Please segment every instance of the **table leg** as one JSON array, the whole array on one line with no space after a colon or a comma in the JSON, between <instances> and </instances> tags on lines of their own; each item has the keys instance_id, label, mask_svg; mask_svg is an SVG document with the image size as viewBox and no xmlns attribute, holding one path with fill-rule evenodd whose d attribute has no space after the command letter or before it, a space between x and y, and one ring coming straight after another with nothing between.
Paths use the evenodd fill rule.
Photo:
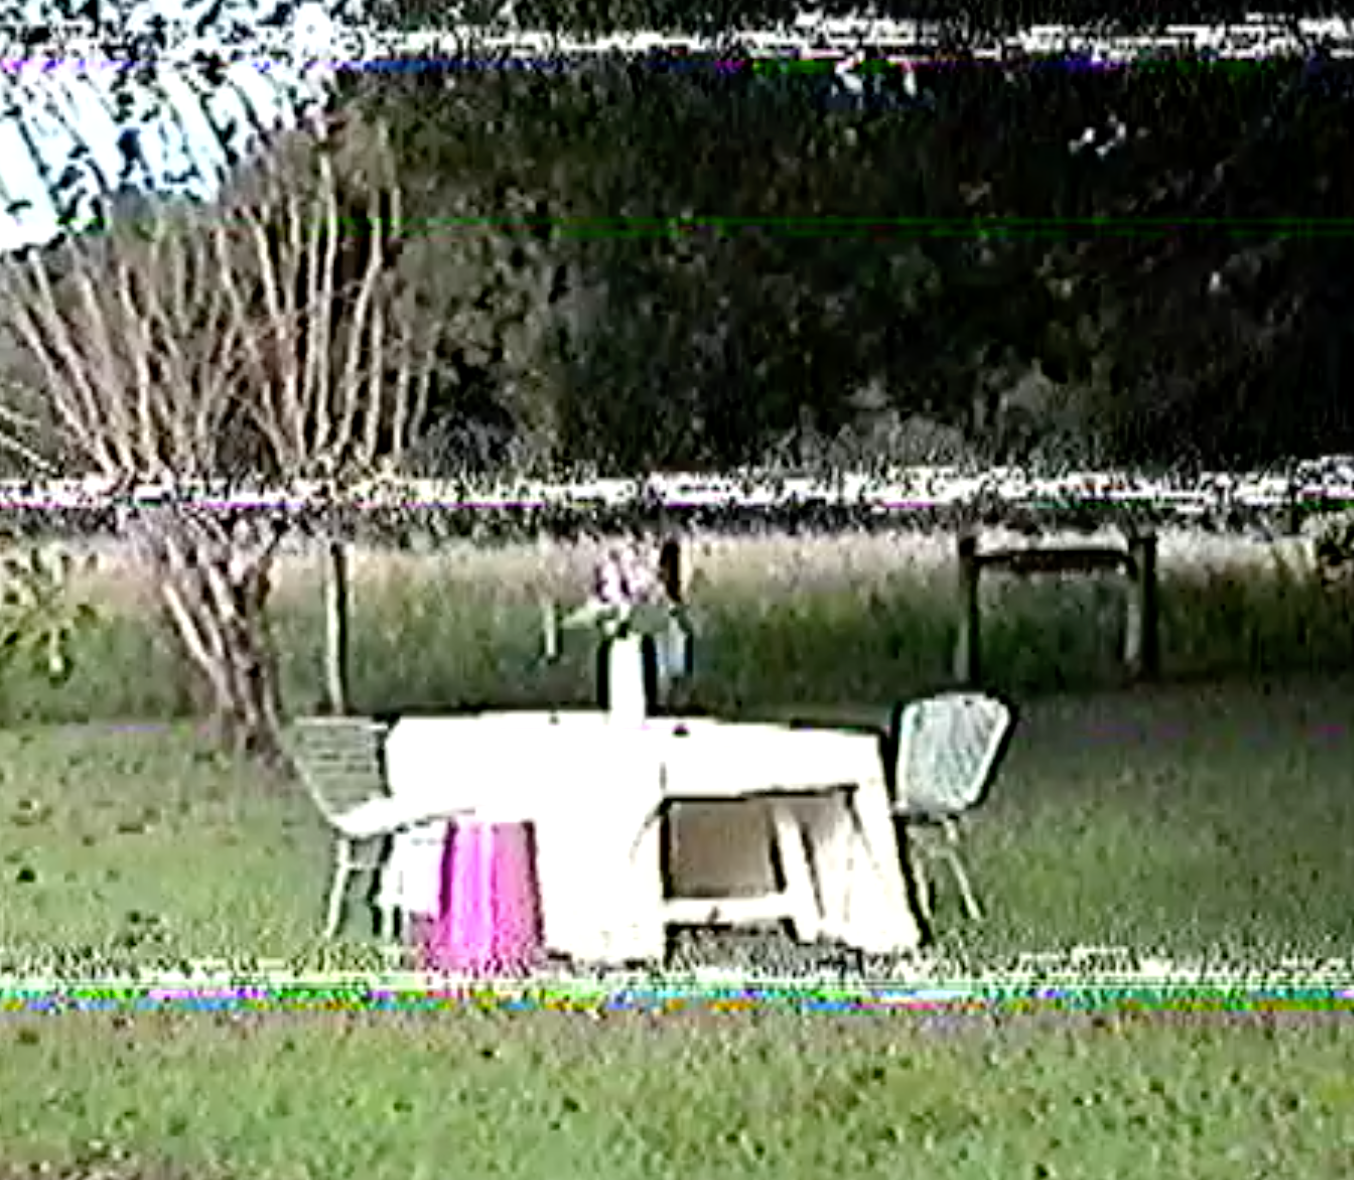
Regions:
<instances>
[{"instance_id":1,"label":"table leg","mask_svg":"<svg viewBox=\"0 0 1354 1180\"><path fill-rule=\"evenodd\" d=\"M799 941L808 943L818 940L823 931L823 920L821 900L813 879L810 859L806 852L806 833L803 823L792 803L783 801L772 804L771 820L785 878L785 891L794 916L795 933Z\"/></svg>"},{"instance_id":2,"label":"table leg","mask_svg":"<svg viewBox=\"0 0 1354 1180\"><path fill-rule=\"evenodd\" d=\"M828 938L845 942L850 940L851 885L859 852L855 819L849 809L849 801L846 792L835 792L831 795L796 802L809 847L811 866L819 902L821 933Z\"/></svg>"},{"instance_id":3,"label":"table leg","mask_svg":"<svg viewBox=\"0 0 1354 1180\"><path fill-rule=\"evenodd\" d=\"M848 804L855 823L857 845L862 855L855 857L850 876L849 942L865 952L875 954L894 954L914 950L921 943L921 929L909 900L886 785L882 779L860 783Z\"/></svg>"},{"instance_id":4,"label":"table leg","mask_svg":"<svg viewBox=\"0 0 1354 1180\"><path fill-rule=\"evenodd\" d=\"M609 821L610 817L596 812L545 816L537 823L537 864L546 948L580 962L619 962L662 958L665 943L662 919L662 887L659 842L662 825L652 821L641 835L638 816L627 809L626 813L636 819L633 828Z\"/></svg>"},{"instance_id":5,"label":"table leg","mask_svg":"<svg viewBox=\"0 0 1354 1180\"><path fill-rule=\"evenodd\" d=\"M622 958L632 961L648 960L660 963L666 950L666 931L663 913L664 895L662 868L662 843L666 818L657 803L641 832L629 849L630 920L623 936L625 953Z\"/></svg>"}]
</instances>

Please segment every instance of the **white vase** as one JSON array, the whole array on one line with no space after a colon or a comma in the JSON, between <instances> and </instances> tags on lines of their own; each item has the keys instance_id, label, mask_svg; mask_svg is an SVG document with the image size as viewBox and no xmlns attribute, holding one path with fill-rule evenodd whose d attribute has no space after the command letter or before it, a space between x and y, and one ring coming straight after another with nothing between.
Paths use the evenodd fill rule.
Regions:
<instances>
[{"instance_id":1,"label":"white vase","mask_svg":"<svg viewBox=\"0 0 1354 1180\"><path fill-rule=\"evenodd\" d=\"M644 676L643 639L636 633L613 638L608 655L609 714L614 721L627 724L637 724L643 721L647 713Z\"/></svg>"}]
</instances>

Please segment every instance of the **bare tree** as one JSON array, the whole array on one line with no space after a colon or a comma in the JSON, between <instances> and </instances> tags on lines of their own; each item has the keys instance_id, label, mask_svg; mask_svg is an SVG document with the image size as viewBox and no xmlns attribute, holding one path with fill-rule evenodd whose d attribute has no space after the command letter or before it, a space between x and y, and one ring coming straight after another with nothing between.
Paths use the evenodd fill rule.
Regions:
<instances>
[{"instance_id":1,"label":"bare tree","mask_svg":"<svg viewBox=\"0 0 1354 1180\"><path fill-rule=\"evenodd\" d=\"M0 326L23 348L30 379L10 388L0 408L0 435L8 449L29 448L23 428L34 423L55 424L52 452L128 482L186 487L249 473L319 486L338 496L345 484L397 465L422 424L439 325L422 311L415 280L400 268L400 193L383 128L354 119L288 135L230 183L214 207L167 203L150 222L113 224L101 238L64 242L57 279L53 250L34 252L0 267ZM232 749L275 761L281 758L277 665L265 618L272 561L288 520L212 511L179 497L153 507L132 505L126 517L130 538L149 568L183 650L207 688L220 738Z\"/></svg>"}]
</instances>

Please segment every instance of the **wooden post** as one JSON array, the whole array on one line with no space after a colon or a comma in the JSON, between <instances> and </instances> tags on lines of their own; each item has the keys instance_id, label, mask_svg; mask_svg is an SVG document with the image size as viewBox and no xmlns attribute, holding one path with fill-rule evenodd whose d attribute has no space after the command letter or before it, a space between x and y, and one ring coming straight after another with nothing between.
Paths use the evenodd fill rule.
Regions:
<instances>
[{"instance_id":1,"label":"wooden post","mask_svg":"<svg viewBox=\"0 0 1354 1180\"><path fill-rule=\"evenodd\" d=\"M959 581L959 615L953 668L954 678L959 685L968 686L976 685L980 672L980 634L979 589L980 564L977 552L977 536L972 534L962 534L958 541Z\"/></svg>"},{"instance_id":2,"label":"wooden post","mask_svg":"<svg viewBox=\"0 0 1354 1180\"><path fill-rule=\"evenodd\" d=\"M1284 509L1284 526L1289 537L1297 537L1301 535L1302 521L1302 515L1298 493L1298 486L1295 479L1290 479L1286 495Z\"/></svg>"},{"instance_id":3,"label":"wooden post","mask_svg":"<svg viewBox=\"0 0 1354 1180\"><path fill-rule=\"evenodd\" d=\"M344 541L334 531L327 539L324 564L324 601L326 626L325 645L325 682L328 712L333 716L347 715L349 699L348 579L347 556Z\"/></svg>"},{"instance_id":4,"label":"wooden post","mask_svg":"<svg viewBox=\"0 0 1354 1180\"><path fill-rule=\"evenodd\" d=\"M669 599L674 603L684 602L684 588L681 567L681 545L675 536L669 536L663 541L658 558L658 579Z\"/></svg>"},{"instance_id":5,"label":"wooden post","mask_svg":"<svg viewBox=\"0 0 1354 1180\"><path fill-rule=\"evenodd\" d=\"M1154 534L1142 538L1141 556L1142 570L1142 612L1143 622L1142 675L1145 680L1153 681L1158 678L1160 670L1157 582L1157 539Z\"/></svg>"},{"instance_id":6,"label":"wooden post","mask_svg":"<svg viewBox=\"0 0 1354 1180\"><path fill-rule=\"evenodd\" d=\"M1124 659L1133 680L1153 681L1159 673L1159 632L1157 623L1156 568L1156 536L1131 534L1129 538L1130 559L1128 572L1130 583L1127 597Z\"/></svg>"},{"instance_id":7,"label":"wooden post","mask_svg":"<svg viewBox=\"0 0 1354 1180\"><path fill-rule=\"evenodd\" d=\"M1144 601L1143 589L1145 574L1141 537L1131 533L1128 538L1129 560L1126 571L1128 582L1125 604L1125 625L1123 659L1131 680L1139 680L1142 676L1142 668Z\"/></svg>"}]
</instances>

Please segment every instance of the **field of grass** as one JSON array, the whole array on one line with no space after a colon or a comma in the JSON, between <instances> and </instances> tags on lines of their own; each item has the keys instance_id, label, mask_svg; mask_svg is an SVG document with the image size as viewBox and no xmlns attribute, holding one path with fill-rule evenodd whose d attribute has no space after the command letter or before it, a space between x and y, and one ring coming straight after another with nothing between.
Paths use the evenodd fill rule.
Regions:
<instances>
[{"instance_id":1,"label":"field of grass","mask_svg":"<svg viewBox=\"0 0 1354 1180\"><path fill-rule=\"evenodd\" d=\"M991 915L980 927L965 924L947 878L941 876L937 935L940 948L990 962L1012 954L1091 944L1157 948L1176 958L1211 952L1249 959L1285 951L1345 955L1354 944L1354 868L1347 851L1354 806L1349 767L1354 764L1354 681L1346 680L1179 688L1036 698L1023 704L1020 728L990 799L970 824L969 859ZM168 955L286 959L313 954L329 854L326 835L306 796L222 763L201 745L188 723L169 726L34 727L0 731L0 944L17 964L57 947L152 962ZM359 904L347 929L359 942L365 933Z\"/></svg>"},{"instance_id":2,"label":"field of grass","mask_svg":"<svg viewBox=\"0 0 1354 1180\"><path fill-rule=\"evenodd\" d=\"M0 1176L17 1178L39 1159L76 1163L79 1176L149 1180L432 1180L439 1177L628 1180L641 1176L701 1180L732 1177L1017 1177L1214 1178L1292 1176L1338 1180L1354 1166L1354 1104L1348 1070L1352 1034L1333 1019L1269 1017L983 1017L603 1014L469 1013L361 1017L353 1014L10 1017L0 1027Z\"/></svg>"},{"instance_id":3,"label":"field of grass","mask_svg":"<svg viewBox=\"0 0 1354 1180\"><path fill-rule=\"evenodd\" d=\"M298 1177L817 1176L838 1168L860 1176L1347 1175L1354 1160L1347 1034L1332 1024L1289 1027L1284 1018L948 1018L920 1015L477 1014L7 1016L0 1030L0 1180L42 1158L90 1177ZM945 877L937 901L937 951L980 964L1081 945L1130 947L1178 961L1348 955L1354 944L1354 873L1346 839L1354 817L1354 677L1348 608L1277 572L1271 554L1236 542L1163 541L1163 687L1118 685L1117 593L1108 582L995 583L984 640L989 670L1021 706L1020 726L991 798L971 824L968 859L990 918L968 926ZM212 754L188 720L164 720L183 705L181 678L144 619L144 587L116 568L83 587L112 617L77 653L77 677L60 691L8 668L0 696L0 942L7 972L50 967L69 979L116 965L214 957L373 966L379 961L356 905L337 948L317 944L330 845L306 797ZM697 704L734 717L879 718L888 702L946 681L955 572L944 542L716 540L693 553L700 638ZM434 558L368 556L358 559L353 613L356 704L370 710L588 702L592 676L586 649L545 672L535 667L540 592L571 600L586 583L587 551L457 551ZM285 571L276 614L288 705L299 713L315 703L319 678L318 588L303 565Z\"/></svg>"},{"instance_id":4,"label":"field of grass","mask_svg":"<svg viewBox=\"0 0 1354 1180\"><path fill-rule=\"evenodd\" d=\"M843 538L710 538L693 542L686 560L698 630L696 702L716 712L805 703L875 707L949 680L958 580L952 537L857 535ZM594 690L591 651L578 641L557 668L539 668L541 595L571 604L582 600L595 550L587 544L478 549L462 543L435 554L357 553L354 563L352 656L355 706L368 711L436 710L462 704L539 705L588 703ZM1310 544L1164 533L1160 542L1163 674L1167 680L1354 668L1354 599L1325 596L1311 579ZM106 610L107 622L78 645L76 678L56 690L18 665L0 672L0 721L159 718L186 712L185 673L148 619L148 590L137 573L108 559L103 570L76 588ZM994 686L1020 695L1113 686L1121 681L1122 589L1115 578L1057 577L1037 580L983 579L984 664ZM287 708L306 713L320 700L322 634L317 559L292 555L279 572L274 615ZM983 547L1010 539L990 533Z\"/></svg>"},{"instance_id":5,"label":"field of grass","mask_svg":"<svg viewBox=\"0 0 1354 1180\"><path fill-rule=\"evenodd\" d=\"M1305 560L1292 542L1278 553L1234 542L1162 539L1164 672L1181 683L1132 688L1118 684L1115 588L1093 581L995 582L985 634L988 668L1021 707L1020 726L993 796L972 828L972 856L993 917L977 930L942 921L937 933L985 955L1079 943L1251 947L1289 943L1349 947L1354 883L1342 839L1350 811L1350 679L1318 670L1341 665L1352 625L1346 606L1279 572ZM290 956L312 932L329 850L307 800L222 763L198 743L191 720L172 721L177 674L144 616L145 589L115 565L78 591L105 605L111 619L78 653L76 678L57 696L10 671L5 703L14 707L0 751L0 863L7 874L32 876L0 896L0 945L22 953L45 944L178 948L194 956L238 951L272 958ZM700 541L689 556L700 634L695 704L730 717L881 721L889 702L946 681L953 571L944 541L859 537L839 541L774 538ZM589 703L591 653L580 643L558 667L540 669L538 597L586 585L588 550L518 548L423 557L359 554L355 566L353 638L356 705L369 711ZM283 569L276 624L291 709L304 712L316 699L320 621L312 564ZM174 869L190 849L191 874Z\"/></svg>"}]
</instances>

